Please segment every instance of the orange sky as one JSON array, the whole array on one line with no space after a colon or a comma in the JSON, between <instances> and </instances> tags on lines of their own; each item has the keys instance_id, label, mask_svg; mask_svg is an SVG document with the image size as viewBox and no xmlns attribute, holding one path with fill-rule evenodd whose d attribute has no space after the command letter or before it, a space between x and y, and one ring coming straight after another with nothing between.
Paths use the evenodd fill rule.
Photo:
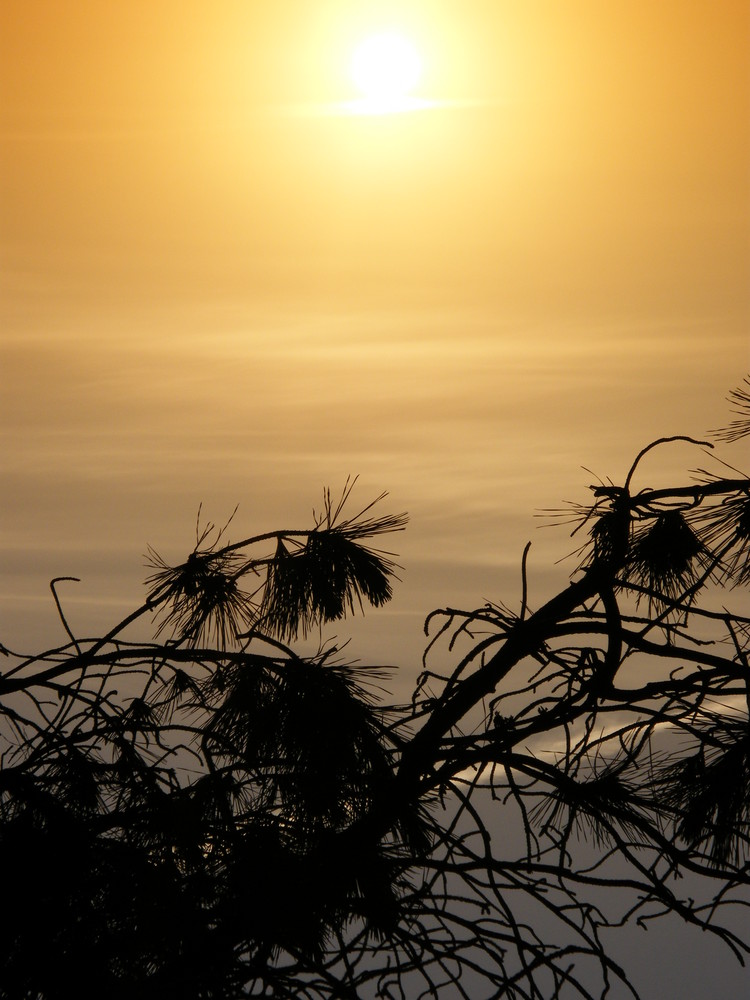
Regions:
<instances>
[{"instance_id":1,"label":"orange sky","mask_svg":"<svg viewBox=\"0 0 750 1000\"><path fill-rule=\"evenodd\" d=\"M198 506L219 523L240 503L233 538L273 528L304 528L325 484L338 490L349 474L360 474L359 499L391 491L390 509L411 511L411 528L393 541L405 570L392 605L338 631L354 658L400 664L393 692L407 698L421 663L423 618L435 606L473 607L489 599L518 607L521 553L528 538L531 606L565 582L573 564L554 564L575 545L563 531L537 531L536 510L586 498L594 475L622 477L639 448L660 434L702 434L728 419L725 395L750 368L750 8L744 0L546 0L2 0L0 7L0 406L0 642L30 651L65 640L47 588L53 575L80 576L61 595L74 631L99 634L141 600L147 542L176 563L190 550ZM348 78L349 53L364 34L399 28L421 49L425 69L419 96L432 106L409 114L358 117L341 112L356 95ZM636 941L646 997L681 995L716 969L703 936L695 948L652 932ZM643 463L642 485L654 485L708 460L678 444ZM725 454L747 468L746 441Z\"/></svg>"},{"instance_id":2,"label":"orange sky","mask_svg":"<svg viewBox=\"0 0 750 1000\"><path fill-rule=\"evenodd\" d=\"M414 520L395 542L406 571L394 605L357 630L353 655L403 662L410 683L422 643L421 620L434 605L517 599L520 553L532 536L531 576L540 591L563 580L566 568L551 565L572 546L563 533L535 532L534 510L585 497L590 469L617 478L643 444L664 432L701 434L725 420L724 394L748 371L750 302L750 14L746 2L618 0L357 3L352 0L216 0L210 4L180 0L5 0L0 8L3 496L2 553L3 642L28 646L43 621L45 637L60 638L46 588L50 576L73 573L84 580L69 597L73 627L99 629L140 598L141 556L148 541L178 560L190 545L198 504L219 521L239 502L238 532L304 524L323 487L360 473L362 500L386 488ZM357 117L337 111L355 96L347 74L350 50L366 32L396 26L412 37L426 64L420 94L436 106L401 115ZM664 457L668 468L691 468L700 459L678 449Z\"/></svg>"}]
</instances>

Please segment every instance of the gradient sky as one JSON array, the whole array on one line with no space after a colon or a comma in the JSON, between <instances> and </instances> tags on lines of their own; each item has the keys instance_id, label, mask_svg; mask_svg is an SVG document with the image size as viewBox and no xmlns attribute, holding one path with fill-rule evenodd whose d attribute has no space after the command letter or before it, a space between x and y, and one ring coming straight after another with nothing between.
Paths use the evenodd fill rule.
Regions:
<instances>
[{"instance_id":1,"label":"gradient sky","mask_svg":"<svg viewBox=\"0 0 750 1000\"><path fill-rule=\"evenodd\" d=\"M395 688L405 696L419 668L422 618L435 606L518 601L521 551L530 537L531 604L566 581L567 566L554 563L573 547L564 531L537 531L536 510L586 498L592 474L622 478L639 448L663 433L702 434L728 419L724 396L750 369L750 8L744 0L437 0L361 3L354 0L4 0L0 6L0 81L2 480L2 642L17 649L63 640L46 585L56 574L82 577L63 594L76 631L100 631L140 601L146 542L178 562L191 547L198 504L219 523L240 503L233 538L277 527L305 527L325 485L339 490L348 474L359 474L358 498L390 490L390 509L411 511L412 526L392 542L405 569L393 606L338 634L354 636L351 656L401 664ZM359 39L386 27L404 31L423 54L422 110L395 115L353 116L349 56ZM706 462L701 454L677 445L645 466L643 485Z\"/></svg>"},{"instance_id":2,"label":"gradient sky","mask_svg":"<svg viewBox=\"0 0 750 1000\"><path fill-rule=\"evenodd\" d=\"M417 654L421 617L436 603L468 604L515 595L518 559L528 536L540 578L567 544L564 535L534 532L534 510L584 496L590 477L580 466L617 478L643 443L662 433L701 433L725 419L724 395L749 368L750 103L747 5L743 2L398 2L129 2L6 0L1 9L3 589L15 643L37 629L50 576L70 572L84 580L69 596L87 628L135 597L147 540L178 560L190 545L198 503L218 522L239 502L238 533L304 523L323 486L360 474L362 500L387 488L394 507L410 509L413 527L397 543L406 573L391 615L367 626L367 654L398 660L391 630ZM425 66L420 94L435 106L407 114L357 117L340 110L353 96L349 56L358 39L385 27L399 27L419 46ZM669 453L679 469L693 456Z\"/></svg>"},{"instance_id":3,"label":"gradient sky","mask_svg":"<svg viewBox=\"0 0 750 1000\"><path fill-rule=\"evenodd\" d=\"M531 575L555 585L551 563L571 546L563 533L536 532L534 510L585 497L591 474L621 476L637 450L655 435L682 432L700 435L726 418L725 395L750 365L750 110L748 8L745 2L429 2L112 0L5 0L0 9L2 201L2 581L6 642L26 643L48 608L47 580L65 572L84 579L69 595L82 628L93 628L138 597L146 541L178 560L190 546L198 503L219 522L240 502L236 533L304 524L323 487L359 473L363 501L386 488L394 508L411 510L412 527L395 541L406 572L392 611L365 625L363 655L400 660L393 636L405 644L408 671L421 646L420 620L433 605L516 599L519 554L532 536ZM358 39L385 27L399 27L419 46L426 67L419 94L434 105L410 114L357 117L341 110L354 97L349 56ZM691 467L695 456L673 448L666 467Z\"/></svg>"}]
</instances>

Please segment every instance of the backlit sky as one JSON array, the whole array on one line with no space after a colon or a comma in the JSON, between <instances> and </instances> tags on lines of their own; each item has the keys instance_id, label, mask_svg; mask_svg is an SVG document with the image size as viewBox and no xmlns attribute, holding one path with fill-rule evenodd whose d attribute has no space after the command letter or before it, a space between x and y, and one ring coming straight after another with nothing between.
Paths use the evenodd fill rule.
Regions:
<instances>
[{"instance_id":1,"label":"backlit sky","mask_svg":"<svg viewBox=\"0 0 750 1000\"><path fill-rule=\"evenodd\" d=\"M179 562L191 547L198 505L220 522L240 503L232 538L278 527L305 527L325 485L339 490L349 474L360 474L359 499L390 490L390 509L411 511L411 527L393 540L405 572L392 606L339 633L353 636L352 657L401 664L394 688L405 697L419 669L422 618L436 605L473 607L490 598L518 606L521 550L529 537L531 604L565 582L569 566L555 564L573 545L563 532L538 531L535 511L586 497L592 473L621 479L640 447L661 434L703 434L729 417L723 397L750 369L750 8L744 0L438 0L362 3L351 0L4 0L0 6L0 83L2 476L0 538L1 642L31 649L64 640L46 586L53 575L79 575L63 592L72 628L100 632L140 601L146 543ZM369 32L402 30L422 53L421 110L378 116L351 114L350 52ZM684 995L706 953L690 949L650 970L653 995ZM706 462L702 455L678 445L645 466L643 486ZM748 464L739 444L726 457Z\"/></svg>"},{"instance_id":2,"label":"backlit sky","mask_svg":"<svg viewBox=\"0 0 750 1000\"><path fill-rule=\"evenodd\" d=\"M748 5L740 0L607 0L359 3L352 0L106 0L5 0L0 7L0 145L2 178L2 641L18 647L61 638L46 587L54 574L81 576L65 593L73 626L97 630L139 600L145 543L180 561L191 545L198 506L219 522L240 502L234 537L275 527L304 527L324 485L339 489L348 474L359 474L361 501L388 489L391 509L409 509L413 524L393 542L405 569L393 608L360 625L352 655L403 664L406 690L417 670L423 617L434 605L517 599L520 554L531 537L532 597L565 580L566 568L552 566L572 545L563 533L537 532L534 511L585 497L591 473L621 477L638 449L660 433L702 433L726 419L725 394L749 369L750 111ZM423 56L422 110L376 117L351 115L350 52L368 32L404 31ZM669 469L692 468L698 458L677 448L664 455Z\"/></svg>"}]
</instances>

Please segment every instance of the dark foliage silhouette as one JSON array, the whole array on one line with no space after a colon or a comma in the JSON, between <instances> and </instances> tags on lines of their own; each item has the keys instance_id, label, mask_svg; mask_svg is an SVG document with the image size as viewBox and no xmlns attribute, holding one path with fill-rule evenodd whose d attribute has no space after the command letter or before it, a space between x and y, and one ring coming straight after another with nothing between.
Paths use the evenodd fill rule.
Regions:
<instances>
[{"instance_id":1,"label":"dark foliage silhouette","mask_svg":"<svg viewBox=\"0 0 750 1000\"><path fill-rule=\"evenodd\" d=\"M633 488L645 456L678 442L711 454L712 444L669 436L644 447L621 484L595 484L591 503L559 513L583 540L572 579L534 610L524 550L520 603L432 612L424 667L411 703L389 706L376 696L387 679L382 670L348 665L332 645L302 657L290 643L361 608L388 602L397 565L377 540L406 526L406 515L377 515L379 499L350 517L352 482L337 501L326 491L322 510L307 529L273 531L230 544L226 527L198 526L193 550L182 565L171 566L150 549L146 601L101 637L74 636L57 592L63 577L50 584L67 638L61 646L31 656L2 649L5 668L0 678L0 845L6 873L0 924L0 996L8 1000L76 998L403 997L602 997L615 982L635 996L607 943L625 923L677 918L712 933L743 963L750 943L741 933L750 900L750 618L727 609L750 580L750 478L723 462L671 488ZM750 397L742 387L730 396L741 417L713 437L728 445L750 433ZM128 637L150 616L157 627L153 642Z\"/></svg>"}]
</instances>

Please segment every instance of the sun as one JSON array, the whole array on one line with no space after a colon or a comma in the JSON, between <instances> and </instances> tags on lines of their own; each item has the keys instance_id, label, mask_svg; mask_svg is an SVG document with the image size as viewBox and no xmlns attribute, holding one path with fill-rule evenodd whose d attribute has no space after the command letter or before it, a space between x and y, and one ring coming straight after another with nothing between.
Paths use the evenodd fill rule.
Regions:
<instances>
[{"instance_id":1,"label":"sun","mask_svg":"<svg viewBox=\"0 0 750 1000\"><path fill-rule=\"evenodd\" d=\"M368 36L354 50L351 61L351 76L367 103L380 110L398 110L409 102L409 96L419 80L422 69L422 62L416 47L402 34L388 32Z\"/></svg>"}]
</instances>

